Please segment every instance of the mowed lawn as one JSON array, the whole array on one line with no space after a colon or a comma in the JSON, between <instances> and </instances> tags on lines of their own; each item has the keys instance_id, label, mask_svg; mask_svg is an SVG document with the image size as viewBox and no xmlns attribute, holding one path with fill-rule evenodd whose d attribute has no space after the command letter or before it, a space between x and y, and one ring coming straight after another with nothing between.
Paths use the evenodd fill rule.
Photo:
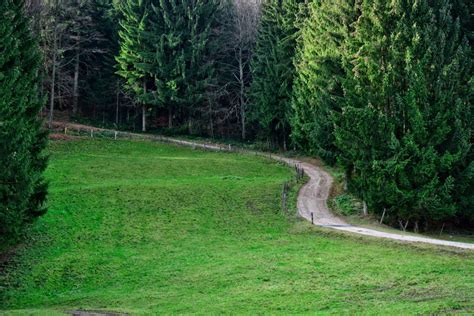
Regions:
<instances>
[{"instance_id":1,"label":"mowed lawn","mask_svg":"<svg viewBox=\"0 0 474 316\"><path fill-rule=\"evenodd\" d=\"M51 142L50 146L51 158L47 176L50 181L49 213L35 224L30 233L31 239L19 251L15 265L2 280L0 314L50 314L79 309L119 311L135 314L222 314L302 313L313 314L379 314L474 313L474 253L466 251L441 249L428 246L416 246L356 236L343 235L312 227L307 223L281 212L281 184L294 176L292 170L280 164L257 157L223 153L213 153L146 142L90 140Z\"/></svg>"}]
</instances>

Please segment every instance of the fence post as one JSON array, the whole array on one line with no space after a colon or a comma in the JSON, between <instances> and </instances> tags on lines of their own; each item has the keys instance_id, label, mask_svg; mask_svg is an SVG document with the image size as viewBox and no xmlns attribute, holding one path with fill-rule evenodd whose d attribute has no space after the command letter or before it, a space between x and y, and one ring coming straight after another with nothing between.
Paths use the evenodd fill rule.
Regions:
<instances>
[{"instance_id":1,"label":"fence post","mask_svg":"<svg viewBox=\"0 0 474 316\"><path fill-rule=\"evenodd\" d=\"M117 140L117 131L115 131L114 134L114 139Z\"/></svg>"},{"instance_id":2,"label":"fence post","mask_svg":"<svg viewBox=\"0 0 474 316\"><path fill-rule=\"evenodd\" d=\"M67 127L65 127L64 130L64 134L67 135Z\"/></svg>"},{"instance_id":3,"label":"fence post","mask_svg":"<svg viewBox=\"0 0 474 316\"><path fill-rule=\"evenodd\" d=\"M283 186L282 195L282 208L283 212L286 212L286 205L287 189L287 182L284 182Z\"/></svg>"},{"instance_id":4,"label":"fence post","mask_svg":"<svg viewBox=\"0 0 474 316\"><path fill-rule=\"evenodd\" d=\"M93 130L92 128L90 132L91 138L93 138Z\"/></svg>"},{"instance_id":5,"label":"fence post","mask_svg":"<svg viewBox=\"0 0 474 316\"><path fill-rule=\"evenodd\" d=\"M311 222L314 226L314 214L315 213L311 212Z\"/></svg>"}]
</instances>

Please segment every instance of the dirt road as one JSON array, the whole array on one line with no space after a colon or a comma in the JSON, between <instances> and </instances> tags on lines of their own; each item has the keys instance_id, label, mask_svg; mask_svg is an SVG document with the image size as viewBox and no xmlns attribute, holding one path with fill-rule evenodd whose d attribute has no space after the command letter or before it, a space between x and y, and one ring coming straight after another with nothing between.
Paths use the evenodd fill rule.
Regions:
<instances>
[{"instance_id":1,"label":"dirt road","mask_svg":"<svg viewBox=\"0 0 474 316\"><path fill-rule=\"evenodd\" d=\"M292 159L280 157L274 157L274 158L292 165L298 164L311 179L300 190L297 203L299 214L308 221L312 220L311 213L313 213L313 221L314 225L325 227L348 232L380 238L384 238L408 242L417 242L468 249L474 249L474 244L442 240L418 236L408 235L401 233L391 233L350 225L340 218L335 216L329 209L327 205L327 201L332 183L332 177L326 172L319 167Z\"/></svg>"},{"instance_id":2,"label":"dirt road","mask_svg":"<svg viewBox=\"0 0 474 316\"><path fill-rule=\"evenodd\" d=\"M300 216L318 226L369 236L397 240L407 242L417 242L468 249L474 250L474 244L442 240L431 238L403 234L402 232L396 233L391 233L350 225L342 219L334 215L329 209L327 205L329 194L333 180L331 176L321 168L312 164L293 159L261 152L244 150L223 145L199 143L166 137L150 135L125 133L119 132L121 134L129 136L131 135L157 141L161 141L178 145L217 151L226 151L246 153L254 155L265 156L285 163L291 166L298 166L303 169L310 179L301 189L298 196L297 205ZM83 125L66 123L60 123L61 128L67 127L72 130L75 129L80 129L84 130L93 129L97 131L108 131L115 134L115 131L96 128Z\"/></svg>"}]
</instances>

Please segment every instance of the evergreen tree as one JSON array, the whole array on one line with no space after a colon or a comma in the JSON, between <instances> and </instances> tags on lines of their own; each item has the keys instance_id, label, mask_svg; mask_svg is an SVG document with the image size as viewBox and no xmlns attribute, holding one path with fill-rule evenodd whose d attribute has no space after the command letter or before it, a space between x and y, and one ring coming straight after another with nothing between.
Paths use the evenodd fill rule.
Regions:
<instances>
[{"instance_id":1,"label":"evergreen tree","mask_svg":"<svg viewBox=\"0 0 474 316\"><path fill-rule=\"evenodd\" d=\"M250 119L258 124L261 136L272 139L273 143L280 143L286 150L287 140L291 130L290 126L291 106L290 102L295 70L293 63L295 52L296 40L299 33L300 20L304 18L304 14L300 15L303 11L300 7L301 0L290 0L286 1L270 0L263 4L261 21L254 56L251 65L253 80L250 87Z\"/></svg>"},{"instance_id":2,"label":"evergreen tree","mask_svg":"<svg viewBox=\"0 0 474 316\"><path fill-rule=\"evenodd\" d=\"M292 105L294 109L292 119L292 137L298 147L319 156L327 162L332 164L336 162L337 152L334 133L335 121L335 112L339 113L344 102L343 95L342 82L345 77L345 73L342 61L343 47L351 30L352 23L356 20L357 8L355 1L338 0L336 1L316 1L311 4L309 16L304 25L298 45L296 60L296 73L293 91Z\"/></svg>"},{"instance_id":3,"label":"evergreen tree","mask_svg":"<svg viewBox=\"0 0 474 316\"><path fill-rule=\"evenodd\" d=\"M0 6L0 143L0 236L13 236L19 233L24 224L45 213L46 209L44 205L47 187L42 174L46 167L47 159L43 153L47 140L47 134L42 128L42 122L39 118L39 113L44 103L39 94L39 71L41 60L38 48L38 43L33 38L31 33L30 22L26 16L24 1L20 0L2 0Z\"/></svg>"},{"instance_id":4,"label":"evergreen tree","mask_svg":"<svg viewBox=\"0 0 474 316\"><path fill-rule=\"evenodd\" d=\"M459 220L468 227L474 223L474 148L473 144L474 142L474 119L473 115L474 93L474 83L473 76L474 66L471 61L470 68L470 72L465 77L467 84L462 84L465 88L465 93L468 97L463 110L463 116L467 122L471 122L469 127L471 131L470 150L462 166L458 168L459 173L459 177L456 177L455 189L456 195L456 202L458 206ZM468 39L470 48L469 54L466 58L472 61L474 56L473 46L474 42L474 11L474 1L454 0L452 3L452 14L454 19L459 19L462 36Z\"/></svg>"},{"instance_id":5,"label":"evergreen tree","mask_svg":"<svg viewBox=\"0 0 474 316\"><path fill-rule=\"evenodd\" d=\"M122 29L119 33L120 41L120 52L116 59L118 63L118 74L125 79L125 89L133 94L142 106L142 131L146 131L146 116L151 98L150 87L152 81L145 66L151 62L147 59L153 51L153 46L150 41L146 36L146 31L150 28L149 19L149 15L151 10L151 0L124 0L117 3L120 14L120 25Z\"/></svg>"},{"instance_id":6,"label":"evergreen tree","mask_svg":"<svg viewBox=\"0 0 474 316\"><path fill-rule=\"evenodd\" d=\"M413 223L416 231L420 222L427 223L451 218L456 212L454 184L467 161L470 148L471 113L467 83L471 75L470 49L466 38L462 37L459 20L454 20L451 16L449 3L445 1L378 1L362 1L362 15L357 21L353 38L347 47L349 54L346 66L350 67L350 74L344 82L346 101L336 129L337 144L341 152L340 159L346 167L352 188L376 211L387 209L393 221L399 220Z\"/></svg>"},{"instance_id":7,"label":"evergreen tree","mask_svg":"<svg viewBox=\"0 0 474 316\"><path fill-rule=\"evenodd\" d=\"M121 52L117 59L120 69L119 74L126 79L126 87L134 93L143 105L143 113L146 112L146 104L168 108L171 127L175 116L179 123L188 123L192 130L191 124L199 120L203 108L208 101L208 92L215 79L215 65L213 61L213 54L216 50L214 29L217 25L217 17L218 1L214 0L197 1L191 0L182 1L174 0L162 0L158 1L144 0L128 0L119 5L122 16L121 22L122 30L119 34L121 39Z\"/></svg>"},{"instance_id":8,"label":"evergreen tree","mask_svg":"<svg viewBox=\"0 0 474 316\"><path fill-rule=\"evenodd\" d=\"M116 64L115 57L119 53L118 36L117 15L111 0L88 0L81 3L79 8L80 16L75 18L74 35L79 34L79 38L76 42L75 57L73 71L77 80L78 87L73 102L73 113L80 112L83 116L89 113L96 114L97 110L105 112L107 111L114 116L119 76L116 75ZM78 28L80 32L76 31Z\"/></svg>"},{"instance_id":9,"label":"evergreen tree","mask_svg":"<svg viewBox=\"0 0 474 316\"><path fill-rule=\"evenodd\" d=\"M154 79L155 90L153 95L155 103L169 110L169 126L172 127L174 123L188 123L191 131L200 129L192 124L199 122L205 106L209 99L209 90L216 81L215 66L215 55L218 50L215 31L218 25L218 14L219 2L215 0L162 0L154 4L152 14L150 14L151 26L146 36L152 44L154 49L147 53L145 69Z\"/></svg>"}]
</instances>

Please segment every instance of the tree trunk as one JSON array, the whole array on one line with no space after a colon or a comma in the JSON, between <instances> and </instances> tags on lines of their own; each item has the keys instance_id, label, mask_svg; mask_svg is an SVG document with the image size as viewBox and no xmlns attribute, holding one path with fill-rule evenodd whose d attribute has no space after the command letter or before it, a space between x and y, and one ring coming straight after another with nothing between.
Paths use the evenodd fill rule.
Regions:
<instances>
[{"instance_id":1,"label":"tree trunk","mask_svg":"<svg viewBox=\"0 0 474 316\"><path fill-rule=\"evenodd\" d=\"M345 194L348 190L348 175L346 171L344 174L344 186L343 186Z\"/></svg>"},{"instance_id":2,"label":"tree trunk","mask_svg":"<svg viewBox=\"0 0 474 316\"><path fill-rule=\"evenodd\" d=\"M79 43L77 43L78 46L76 52L75 61L74 72L73 93L73 107L72 111L74 115L76 115L78 111L79 88L79 72L80 58L79 54L80 52L79 47ZM76 41L79 42L79 39Z\"/></svg>"},{"instance_id":3,"label":"tree trunk","mask_svg":"<svg viewBox=\"0 0 474 316\"><path fill-rule=\"evenodd\" d=\"M146 106L144 105L142 105L142 131L145 132L146 132Z\"/></svg>"},{"instance_id":4,"label":"tree trunk","mask_svg":"<svg viewBox=\"0 0 474 316\"><path fill-rule=\"evenodd\" d=\"M55 25L54 29L53 38L53 52L52 69L51 80L50 101L49 123L49 127L51 130L52 126L53 116L54 111L55 95L55 84L56 74L57 44L57 29Z\"/></svg>"},{"instance_id":5,"label":"tree trunk","mask_svg":"<svg viewBox=\"0 0 474 316\"><path fill-rule=\"evenodd\" d=\"M145 132L146 132L146 106L144 103L142 106L142 131ZM145 80L143 84L144 88L144 94L148 93L147 92L146 82Z\"/></svg>"},{"instance_id":6,"label":"tree trunk","mask_svg":"<svg viewBox=\"0 0 474 316\"><path fill-rule=\"evenodd\" d=\"M118 126L119 122L119 92L120 92L119 88L119 84L117 83L116 100L116 105L115 122L116 126Z\"/></svg>"},{"instance_id":7,"label":"tree trunk","mask_svg":"<svg viewBox=\"0 0 474 316\"><path fill-rule=\"evenodd\" d=\"M380 224L384 224L383 223L385 216L386 212L386 208L384 208L382 216L380 220Z\"/></svg>"},{"instance_id":8,"label":"tree trunk","mask_svg":"<svg viewBox=\"0 0 474 316\"><path fill-rule=\"evenodd\" d=\"M171 106L168 111L168 128L170 128L170 130L173 126L173 114Z\"/></svg>"},{"instance_id":9,"label":"tree trunk","mask_svg":"<svg viewBox=\"0 0 474 316\"><path fill-rule=\"evenodd\" d=\"M414 232L417 233L419 232L419 228L418 221L415 221L414 226Z\"/></svg>"},{"instance_id":10,"label":"tree trunk","mask_svg":"<svg viewBox=\"0 0 474 316\"><path fill-rule=\"evenodd\" d=\"M239 47L239 75L240 91L240 95L239 97L240 101L241 119L242 139L245 140L246 138L246 118L245 97L245 83L244 79L243 60L242 49L243 48Z\"/></svg>"},{"instance_id":11,"label":"tree trunk","mask_svg":"<svg viewBox=\"0 0 474 316\"><path fill-rule=\"evenodd\" d=\"M213 108L212 110L212 102L213 101L209 100L209 112L210 128L210 132L211 138L214 138L214 128L212 112Z\"/></svg>"},{"instance_id":12,"label":"tree trunk","mask_svg":"<svg viewBox=\"0 0 474 316\"><path fill-rule=\"evenodd\" d=\"M364 200L363 203L363 215L366 216L368 215L368 209L367 204Z\"/></svg>"}]
</instances>

